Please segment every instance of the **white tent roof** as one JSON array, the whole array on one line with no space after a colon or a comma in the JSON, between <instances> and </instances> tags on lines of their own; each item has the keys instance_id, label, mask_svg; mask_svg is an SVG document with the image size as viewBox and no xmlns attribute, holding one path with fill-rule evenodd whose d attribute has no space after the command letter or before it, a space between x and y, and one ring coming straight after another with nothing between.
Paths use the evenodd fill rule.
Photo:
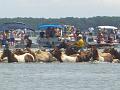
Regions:
<instances>
[{"instance_id":1,"label":"white tent roof","mask_svg":"<svg viewBox=\"0 0 120 90\"><path fill-rule=\"evenodd\" d=\"M119 28L112 26L98 26L99 29L114 29L112 30L117 29Z\"/></svg>"}]
</instances>

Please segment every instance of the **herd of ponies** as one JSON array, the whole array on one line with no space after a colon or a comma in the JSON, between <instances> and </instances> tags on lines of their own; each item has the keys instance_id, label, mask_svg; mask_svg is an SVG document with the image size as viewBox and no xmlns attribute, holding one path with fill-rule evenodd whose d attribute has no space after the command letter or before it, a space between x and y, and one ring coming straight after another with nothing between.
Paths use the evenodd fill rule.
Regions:
<instances>
[{"instance_id":1,"label":"herd of ponies","mask_svg":"<svg viewBox=\"0 0 120 90\"><path fill-rule=\"evenodd\" d=\"M41 49L35 50L33 50L29 48L23 49L17 48L12 50L8 49L5 49L0 52L0 63L6 63L4 62L11 63L18 62L23 63L36 62L40 63L39 62L45 63L58 62L62 63L67 62L75 63L80 62L93 62L98 63L102 62L115 63L120 63L120 52L114 48L106 48L102 51L101 52L94 46L92 47L87 49L83 51L77 51L71 48L64 49L60 49L56 47L53 49L48 51L44 49L45 50L39 50Z\"/></svg>"}]
</instances>

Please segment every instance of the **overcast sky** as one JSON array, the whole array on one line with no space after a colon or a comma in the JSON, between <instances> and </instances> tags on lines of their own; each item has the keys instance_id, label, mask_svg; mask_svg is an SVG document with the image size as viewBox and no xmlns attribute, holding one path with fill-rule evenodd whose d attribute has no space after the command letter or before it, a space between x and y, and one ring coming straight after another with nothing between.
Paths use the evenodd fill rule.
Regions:
<instances>
[{"instance_id":1,"label":"overcast sky","mask_svg":"<svg viewBox=\"0 0 120 90\"><path fill-rule=\"evenodd\" d=\"M43 18L41 17L48 18L53 18L70 17L85 17L102 16L120 16L120 0L0 0L0 12L1 10L0 16L1 18L8 17L32 17Z\"/></svg>"}]
</instances>

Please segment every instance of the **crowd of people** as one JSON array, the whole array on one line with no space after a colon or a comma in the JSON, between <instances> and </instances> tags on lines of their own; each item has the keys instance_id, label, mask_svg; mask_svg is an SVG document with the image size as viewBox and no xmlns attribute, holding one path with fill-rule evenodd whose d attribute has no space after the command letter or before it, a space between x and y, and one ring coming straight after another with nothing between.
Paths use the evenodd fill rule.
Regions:
<instances>
[{"instance_id":1,"label":"crowd of people","mask_svg":"<svg viewBox=\"0 0 120 90\"><path fill-rule=\"evenodd\" d=\"M10 46L14 46L15 42L15 33L11 31L4 31L6 32L1 32L0 37L0 47L4 47L8 42Z\"/></svg>"},{"instance_id":2,"label":"crowd of people","mask_svg":"<svg viewBox=\"0 0 120 90\"><path fill-rule=\"evenodd\" d=\"M65 48L65 49L69 46L71 46L78 50L85 50L83 49L87 47L87 45L92 44L97 44L95 43L99 44L104 42L107 43L111 43L118 42L119 44L120 40L120 30L114 31L116 30L112 30L112 31L108 33L106 30L101 31L103 30L99 31L96 35L93 35L93 32L81 32L77 33L77 32L73 34L73 32L71 32L68 36L68 37L72 37L70 36L71 34L74 39L74 41L70 40L69 41L66 37L67 35L68 34L64 33L62 38L58 46L58 48ZM20 43L26 47L24 48L31 48L32 42L33 41L29 38L29 34L28 36L24 31L17 31L12 30L8 31L5 31L0 34L0 46L3 47L8 43L10 47L15 46L15 44L18 42L14 39L19 38L20 38ZM47 28L47 29L45 32L44 30L40 32L38 38L37 42L40 46L42 40L43 42L45 37L48 41L47 42L47 46L48 44L49 48L54 48L56 46L54 41L51 40L51 38L58 38L58 40L61 34L61 30L57 28Z\"/></svg>"},{"instance_id":3,"label":"crowd of people","mask_svg":"<svg viewBox=\"0 0 120 90\"><path fill-rule=\"evenodd\" d=\"M120 30L113 30L109 31L105 30L103 30L99 32L97 36L98 40L98 43L103 43L101 42L110 43L114 43L118 42L119 44L120 40Z\"/></svg>"},{"instance_id":4,"label":"crowd of people","mask_svg":"<svg viewBox=\"0 0 120 90\"><path fill-rule=\"evenodd\" d=\"M19 31L9 30L11 31L7 31L1 32L0 37L0 47L3 48L10 46L8 47L14 47L17 43L18 42L16 39L17 38L21 39L18 41L25 46L26 48L29 47L30 49L32 42L33 41L29 39L29 35L25 34L25 32L23 31L17 32Z\"/></svg>"},{"instance_id":5,"label":"crowd of people","mask_svg":"<svg viewBox=\"0 0 120 90\"><path fill-rule=\"evenodd\" d=\"M65 49L69 46L71 46L75 48L76 49L82 51L80 50L85 50L83 49L93 45L99 46L100 43L102 46L103 43L107 45L110 44L111 45L113 43L119 43L120 41L120 30L111 30L111 32L110 32L106 30L101 31L103 30L99 31L96 35L93 35L93 32L81 32L78 34L76 34L75 39L75 40L76 41L72 42L68 40L63 39L61 43L60 43L58 47L61 48L65 48Z\"/></svg>"}]
</instances>

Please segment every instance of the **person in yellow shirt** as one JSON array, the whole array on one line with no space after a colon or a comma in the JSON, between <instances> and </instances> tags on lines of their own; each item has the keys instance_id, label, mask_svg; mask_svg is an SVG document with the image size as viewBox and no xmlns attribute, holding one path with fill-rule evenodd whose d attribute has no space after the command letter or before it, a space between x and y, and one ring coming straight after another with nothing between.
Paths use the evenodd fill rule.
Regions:
<instances>
[{"instance_id":1,"label":"person in yellow shirt","mask_svg":"<svg viewBox=\"0 0 120 90\"><path fill-rule=\"evenodd\" d=\"M79 40L77 41L76 41L74 45L79 49L77 50L83 51L83 49L85 45L85 43L82 37L82 35L80 35L78 36Z\"/></svg>"}]
</instances>

